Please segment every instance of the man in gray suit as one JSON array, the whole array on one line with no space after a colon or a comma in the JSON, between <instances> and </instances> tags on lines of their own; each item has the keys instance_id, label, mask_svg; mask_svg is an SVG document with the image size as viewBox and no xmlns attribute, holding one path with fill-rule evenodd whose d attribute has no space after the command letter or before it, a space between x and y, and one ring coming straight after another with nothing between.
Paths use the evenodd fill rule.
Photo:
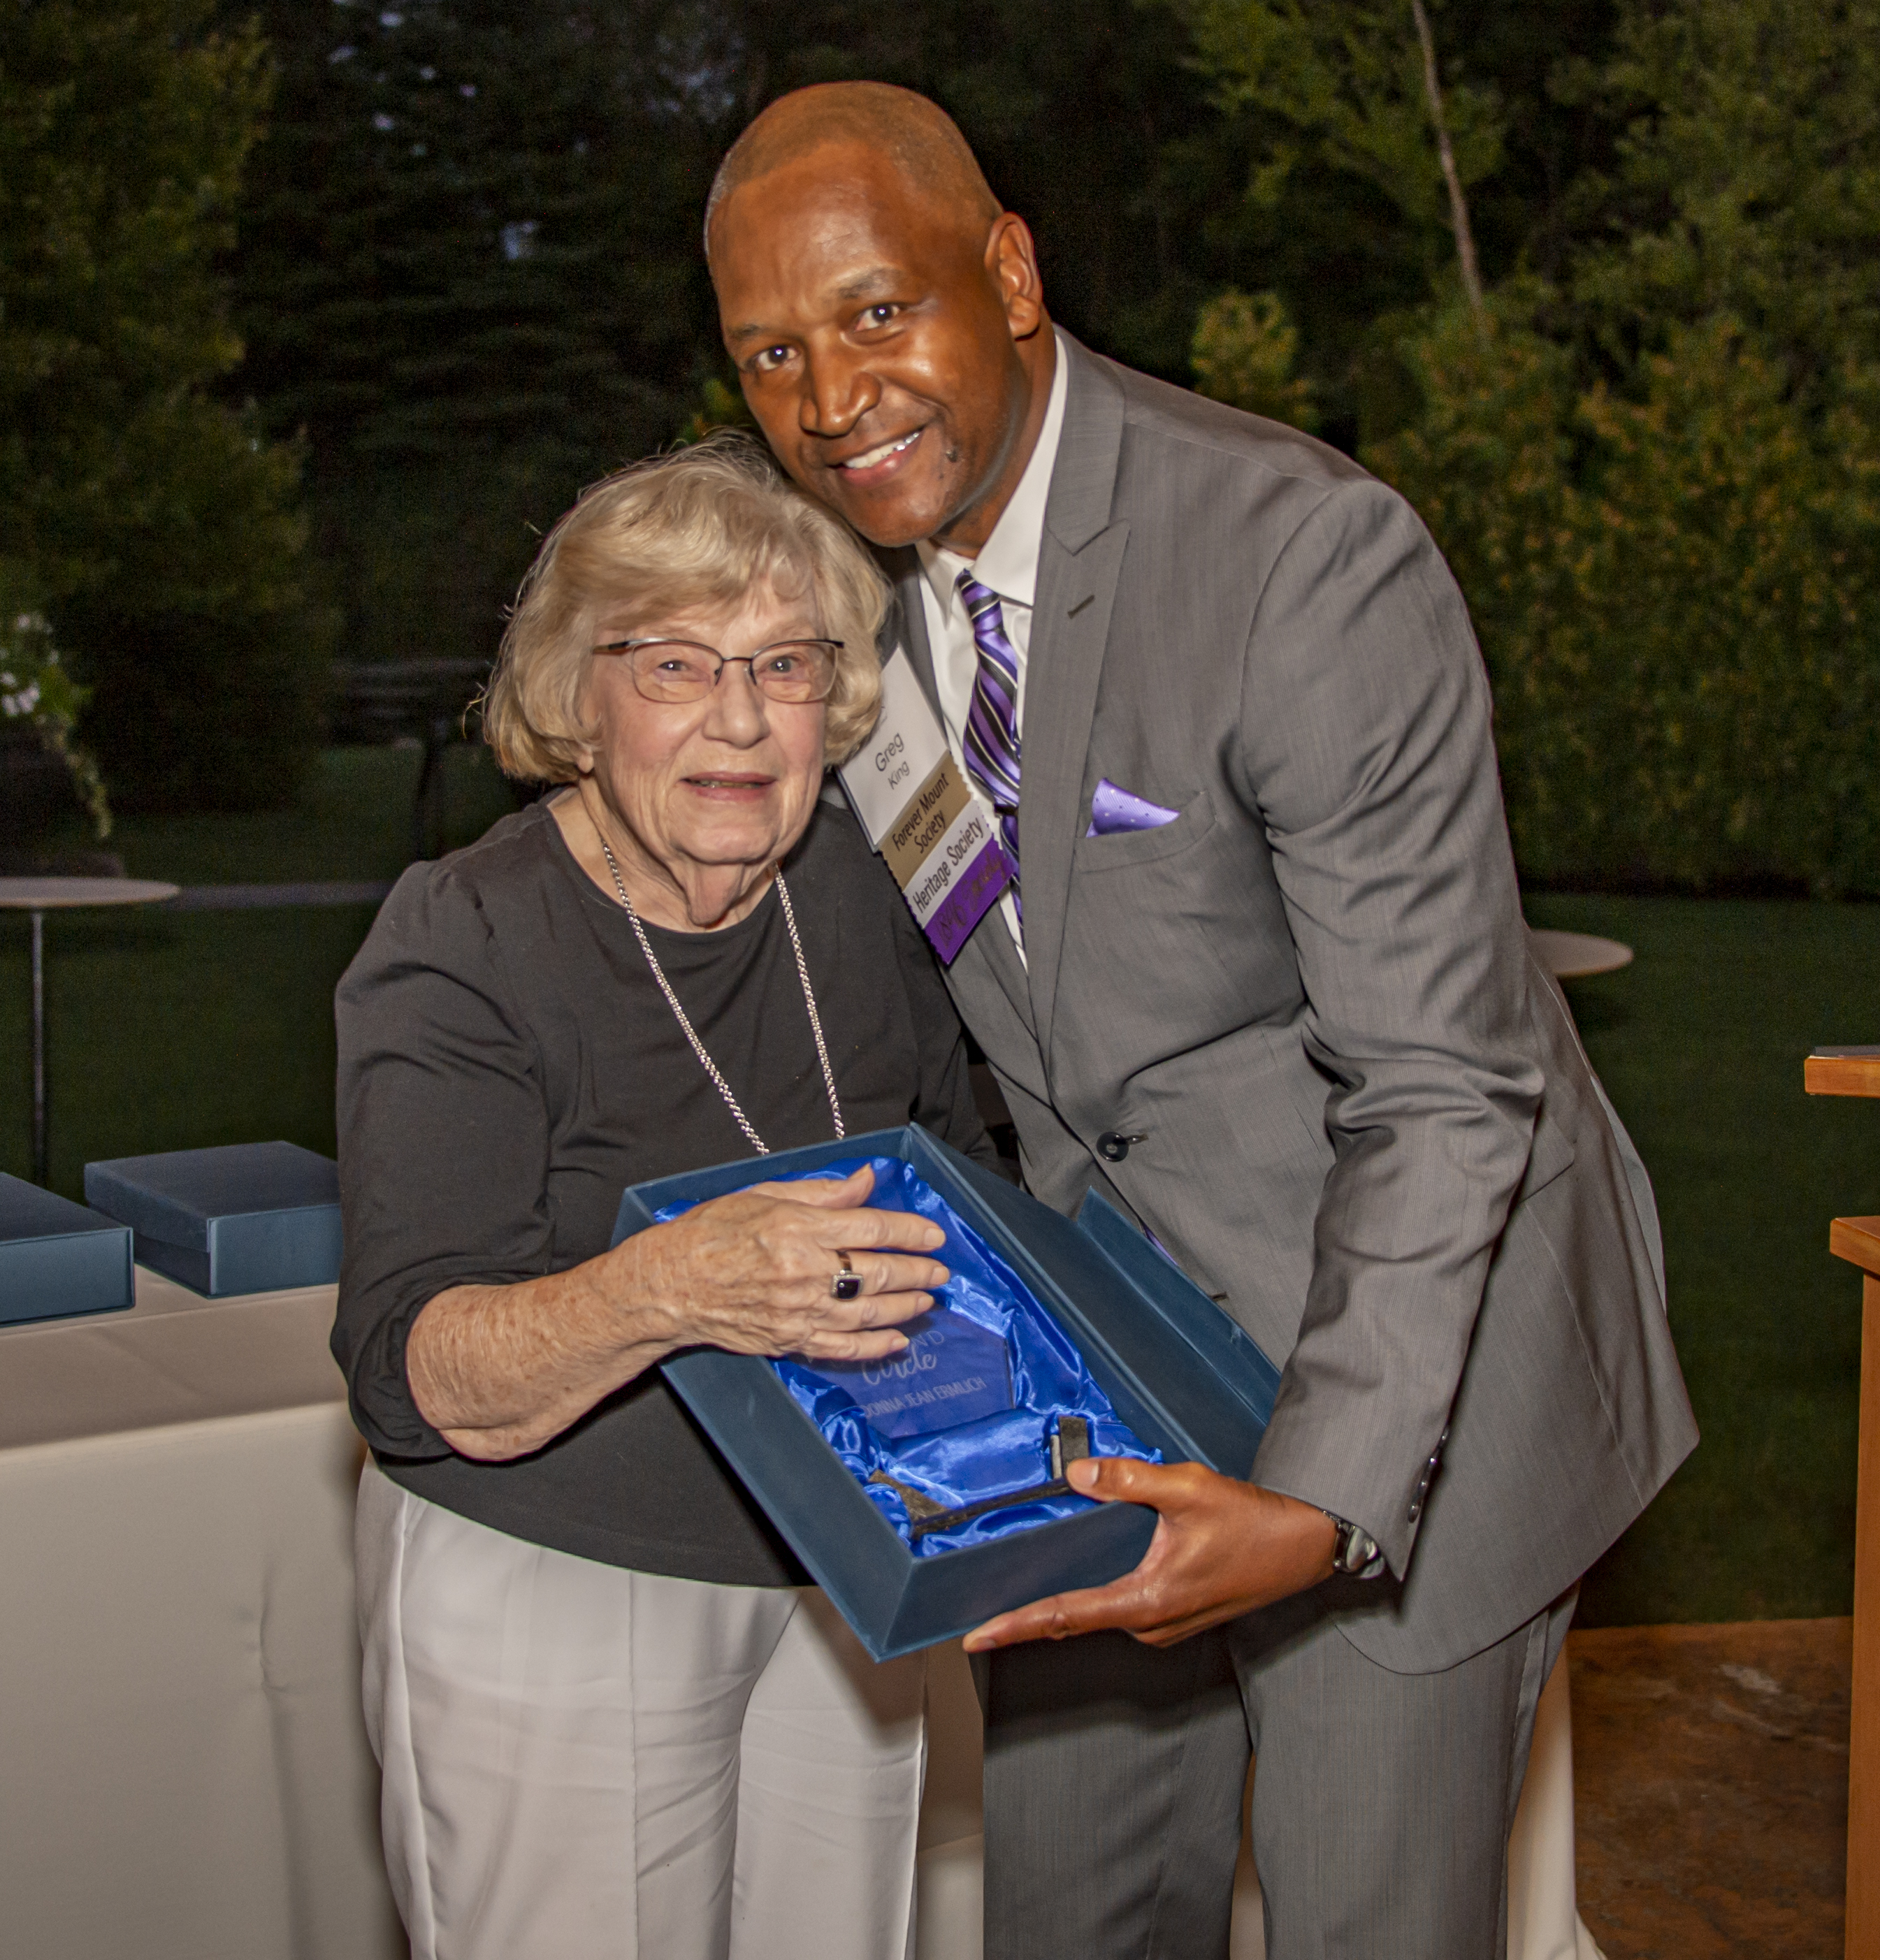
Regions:
<instances>
[{"instance_id":1,"label":"man in gray suit","mask_svg":"<svg viewBox=\"0 0 1880 1960\"><path fill-rule=\"evenodd\" d=\"M1222 1955L1249 1746L1259 1754L1252 1818L1273 1960L1321 1954L1486 1960L1503 1950L1506 1847L1539 1691L1560 1650L1579 1576L1639 1513L1696 1440L1668 1328L1651 1190L1523 926L1491 742L1490 695L1461 597L1414 513L1347 459L1292 430L1227 409L1095 357L1050 324L1028 229L994 201L957 129L922 98L869 84L787 96L740 138L715 184L706 238L725 337L753 411L785 467L876 544L899 589L899 642L1017 849L1018 889L978 926L948 978L1012 1109L1029 1188L1068 1213L1092 1185L1135 1217L1284 1368L1272 1424L1244 1483L1193 1465L1079 1465L1082 1488L1159 1511L1152 1548L1134 1574L1002 1617L968 1641L987 1652L987 1955L997 1960Z\"/></svg>"}]
</instances>

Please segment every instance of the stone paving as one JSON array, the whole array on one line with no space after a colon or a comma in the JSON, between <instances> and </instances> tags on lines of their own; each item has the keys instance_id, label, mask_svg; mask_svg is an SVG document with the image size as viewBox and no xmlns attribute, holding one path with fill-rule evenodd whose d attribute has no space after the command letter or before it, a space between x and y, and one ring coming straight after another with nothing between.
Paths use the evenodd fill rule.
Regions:
<instances>
[{"instance_id":1,"label":"stone paving","mask_svg":"<svg viewBox=\"0 0 1880 1960\"><path fill-rule=\"evenodd\" d=\"M1576 1768L1579 1901L1582 1920L1611 1960L1842 1960L1851 1621L1843 1619L1592 1629L1569 1635Z\"/></svg>"}]
</instances>

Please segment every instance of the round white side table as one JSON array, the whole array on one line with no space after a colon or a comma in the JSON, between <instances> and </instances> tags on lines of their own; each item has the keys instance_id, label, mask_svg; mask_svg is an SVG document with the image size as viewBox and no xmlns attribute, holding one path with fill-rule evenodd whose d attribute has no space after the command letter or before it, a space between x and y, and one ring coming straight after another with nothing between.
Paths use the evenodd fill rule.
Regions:
<instances>
[{"instance_id":1,"label":"round white side table","mask_svg":"<svg viewBox=\"0 0 1880 1960\"><path fill-rule=\"evenodd\" d=\"M31 920L30 985L32 1010L33 1113L33 1160L34 1181L43 1187L48 1182L47 1087L44 994L44 915L47 911L155 903L176 897L180 888L167 883L110 877L0 877L0 909L27 911Z\"/></svg>"},{"instance_id":2,"label":"round white side table","mask_svg":"<svg viewBox=\"0 0 1880 1960\"><path fill-rule=\"evenodd\" d=\"M1633 963L1633 950L1620 942L1598 936L1573 932L1529 928L1543 959L1556 978L1585 978L1619 970Z\"/></svg>"}]
</instances>

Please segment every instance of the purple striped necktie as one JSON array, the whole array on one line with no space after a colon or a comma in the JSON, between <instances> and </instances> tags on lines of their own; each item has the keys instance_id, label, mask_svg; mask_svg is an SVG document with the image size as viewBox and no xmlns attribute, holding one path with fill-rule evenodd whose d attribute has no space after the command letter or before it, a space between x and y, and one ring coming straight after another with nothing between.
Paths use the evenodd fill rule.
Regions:
<instances>
[{"instance_id":1,"label":"purple striped necktie","mask_svg":"<svg viewBox=\"0 0 1880 1960\"><path fill-rule=\"evenodd\" d=\"M1017 722L1018 669L1016 654L1006 635L1000 601L994 592L963 570L955 584L972 625L977 656L977 670L961 748L968 772L989 797L998 816L1002 842L1015 870L1011 892L1021 925L1023 916L1018 876L1021 746Z\"/></svg>"}]
</instances>

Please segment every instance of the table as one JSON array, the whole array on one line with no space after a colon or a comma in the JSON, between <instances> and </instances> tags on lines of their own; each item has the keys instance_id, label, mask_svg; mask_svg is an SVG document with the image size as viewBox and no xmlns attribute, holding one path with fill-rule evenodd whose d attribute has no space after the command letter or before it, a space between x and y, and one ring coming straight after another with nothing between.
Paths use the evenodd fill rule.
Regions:
<instances>
[{"instance_id":1,"label":"table","mask_svg":"<svg viewBox=\"0 0 1880 1960\"><path fill-rule=\"evenodd\" d=\"M406 1949L384 1880L376 1835L377 1780L360 1722L349 1517L361 1454L324 1343L333 1314L333 1287L209 1302L142 1268L132 1310L0 1332L0 1896L7 1901L4 1949L24 1960L70 1960L114 1952L147 1960L400 1960Z\"/></svg>"},{"instance_id":2,"label":"table","mask_svg":"<svg viewBox=\"0 0 1880 1960\"><path fill-rule=\"evenodd\" d=\"M0 909L27 910L31 919L30 974L33 1121L33 1172L34 1181L43 1187L48 1182L47 1094L43 976L43 919L46 911L157 902L177 897L180 887L162 882L105 877L0 877Z\"/></svg>"},{"instance_id":3,"label":"table","mask_svg":"<svg viewBox=\"0 0 1880 1960\"><path fill-rule=\"evenodd\" d=\"M1862 1272L1862 1348L1857 1464L1845 1952L1850 1960L1867 1960L1880 1946L1880 1217L1836 1218L1831 1227L1830 1250Z\"/></svg>"},{"instance_id":4,"label":"table","mask_svg":"<svg viewBox=\"0 0 1880 1960\"><path fill-rule=\"evenodd\" d=\"M1530 928L1531 934L1549 969L1557 978L1582 978L1620 970L1633 962L1633 950L1620 942L1596 935Z\"/></svg>"},{"instance_id":5,"label":"table","mask_svg":"<svg viewBox=\"0 0 1880 1960\"><path fill-rule=\"evenodd\" d=\"M1880 1098L1880 1046L1816 1048L1805 1061L1805 1087L1807 1093Z\"/></svg>"},{"instance_id":6,"label":"table","mask_svg":"<svg viewBox=\"0 0 1880 1960\"><path fill-rule=\"evenodd\" d=\"M1848 1960L1862 1960L1880 1949L1880 1217L1842 1217L1831 1223L1829 1250L1863 1274L1854 1558L1853 1636L1845 1947ZM1804 1087L1808 1093L1880 1097L1880 1047L1817 1048L1805 1062Z\"/></svg>"},{"instance_id":7,"label":"table","mask_svg":"<svg viewBox=\"0 0 1880 1960\"><path fill-rule=\"evenodd\" d=\"M349 1526L361 1452L326 1344L336 1290L330 1286L211 1302L141 1268L131 1311L0 1329L0 1885L6 1952L26 1960L91 1960L113 1952L147 1960L403 1960L406 1951L385 1884L377 1839L377 1778L360 1717ZM980 1711L958 1643L934 1650L929 1665L930 1761L921 1823L918 1960L980 1960ZM1528 1783L1511 1844L1512 1960L1593 1960L1575 1920L1570 1725L1563 1667L1544 1695ZM1234 1960L1262 1954L1257 1880L1244 1854L1236 1896Z\"/></svg>"}]
</instances>

